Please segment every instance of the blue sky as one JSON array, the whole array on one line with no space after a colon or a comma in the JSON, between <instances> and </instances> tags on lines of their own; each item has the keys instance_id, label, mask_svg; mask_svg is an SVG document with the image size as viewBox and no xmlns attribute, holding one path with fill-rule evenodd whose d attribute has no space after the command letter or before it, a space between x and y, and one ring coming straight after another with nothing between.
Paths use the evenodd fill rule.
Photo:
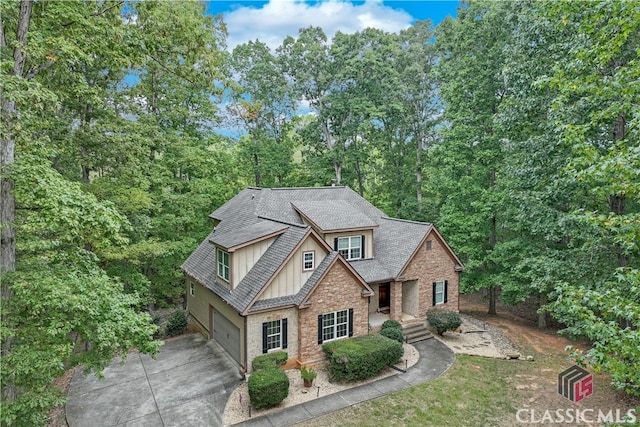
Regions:
<instances>
[{"instance_id":1,"label":"blue sky","mask_svg":"<svg viewBox=\"0 0 640 427\"><path fill-rule=\"evenodd\" d=\"M364 0L353 1L339 0L280 0L258 1L228 0L213 0L208 2L207 13L216 14L221 13L228 28L228 44L230 48L250 40L260 39L272 48L276 48L287 35L297 35L297 29L311 25L322 27L330 38L338 31L345 33L352 33L368 27L374 27L390 32L396 32L408 27L416 21L430 19L436 24L449 15L454 17L459 1L398 1Z\"/></svg>"}]
</instances>

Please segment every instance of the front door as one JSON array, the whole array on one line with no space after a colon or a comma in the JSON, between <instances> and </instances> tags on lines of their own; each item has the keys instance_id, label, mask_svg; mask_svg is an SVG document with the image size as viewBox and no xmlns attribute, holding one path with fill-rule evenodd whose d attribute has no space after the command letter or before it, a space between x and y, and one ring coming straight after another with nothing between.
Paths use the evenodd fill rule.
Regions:
<instances>
[{"instance_id":1,"label":"front door","mask_svg":"<svg viewBox=\"0 0 640 427\"><path fill-rule=\"evenodd\" d=\"M380 284L379 287L379 308L389 308L390 306L390 286L389 282L384 284Z\"/></svg>"}]
</instances>

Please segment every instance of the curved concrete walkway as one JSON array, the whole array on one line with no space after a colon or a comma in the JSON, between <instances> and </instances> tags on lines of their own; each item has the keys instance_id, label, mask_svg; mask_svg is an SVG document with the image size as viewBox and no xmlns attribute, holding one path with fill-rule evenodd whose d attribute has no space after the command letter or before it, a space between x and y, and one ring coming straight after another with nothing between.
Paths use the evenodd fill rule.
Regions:
<instances>
[{"instance_id":1,"label":"curved concrete walkway","mask_svg":"<svg viewBox=\"0 0 640 427\"><path fill-rule=\"evenodd\" d=\"M447 371L455 361L455 354L443 343L435 339L431 339L413 344L420 354L418 362L404 373L400 373L380 380L342 391L317 399L284 409L274 413L254 418L234 425L245 427L284 427L337 411L344 408L432 380Z\"/></svg>"}]
</instances>

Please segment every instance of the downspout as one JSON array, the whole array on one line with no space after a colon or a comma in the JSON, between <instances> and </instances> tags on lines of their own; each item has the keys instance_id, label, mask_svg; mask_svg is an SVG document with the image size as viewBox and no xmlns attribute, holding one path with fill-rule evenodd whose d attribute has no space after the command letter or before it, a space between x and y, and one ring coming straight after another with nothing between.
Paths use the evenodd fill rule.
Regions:
<instances>
[{"instance_id":1,"label":"downspout","mask_svg":"<svg viewBox=\"0 0 640 427\"><path fill-rule=\"evenodd\" d=\"M244 371L242 374L244 379L245 377L246 379L246 374L248 371L248 364L247 337L247 316L243 316L244 318L244 340L243 338L244 344L244 368L243 366Z\"/></svg>"}]
</instances>

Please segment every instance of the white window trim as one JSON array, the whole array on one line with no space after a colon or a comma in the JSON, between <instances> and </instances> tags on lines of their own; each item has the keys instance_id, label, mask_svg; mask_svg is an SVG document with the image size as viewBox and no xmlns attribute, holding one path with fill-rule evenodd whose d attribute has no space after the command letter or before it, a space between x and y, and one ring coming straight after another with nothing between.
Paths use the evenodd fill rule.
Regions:
<instances>
[{"instance_id":1,"label":"white window trim","mask_svg":"<svg viewBox=\"0 0 640 427\"><path fill-rule=\"evenodd\" d=\"M343 255L346 260L356 260L363 259L362 235L356 236L350 236L338 237L338 242L337 246L338 252L343 253L340 251L347 251L347 256ZM346 239L347 239L348 243L347 248L343 249L340 249L340 241ZM358 257L352 257L352 251L357 248L360 252ZM353 238L359 240L359 246L352 246L351 244Z\"/></svg>"},{"instance_id":2,"label":"white window trim","mask_svg":"<svg viewBox=\"0 0 640 427\"><path fill-rule=\"evenodd\" d=\"M323 314L322 341L323 343L349 337L349 309L339 310ZM324 323L325 316L330 316L328 315L333 315L333 325L325 326ZM338 313L346 312L345 322L337 323ZM345 325L345 334L341 336L337 336L338 330L338 325ZM325 330L331 328L332 332L333 338L325 339Z\"/></svg>"},{"instance_id":3,"label":"white window trim","mask_svg":"<svg viewBox=\"0 0 640 427\"><path fill-rule=\"evenodd\" d=\"M277 347L269 348L267 349L267 353L281 350L282 348L282 341L283 343L282 337L283 329L282 324L282 320L280 319L281 320L269 321L267 322L268 324L277 322L279 325L279 332L274 334L270 334L268 333L269 329L269 325L267 325L267 348L269 345L269 337L273 337L277 336L278 338L278 345Z\"/></svg>"},{"instance_id":4,"label":"white window trim","mask_svg":"<svg viewBox=\"0 0 640 427\"><path fill-rule=\"evenodd\" d=\"M440 281L436 281L435 292L435 301L436 305L440 305L444 304L445 290L445 282L446 281L442 280ZM438 295L440 295L440 300L438 299ZM438 289L440 289L440 292L438 292Z\"/></svg>"},{"instance_id":5,"label":"white window trim","mask_svg":"<svg viewBox=\"0 0 640 427\"><path fill-rule=\"evenodd\" d=\"M315 252L313 251L304 251L302 255L303 271L310 271L315 270ZM311 267L309 268L306 267L307 262L311 261ZM311 255L311 259L309 261L306 259L306 255Z\"/></svg>"},{"instance_id":6,"label":"white window trim","mask_svg":"<svg viewBox=\"0 0 640 427\"><path fill-rule=\"evenodd\" d=\"M229 253L217 247L216 259L217 257L217 276L224 280L228 282L230 281L230 270L231 258ZM227 256L228 263L226 266L221 260L220 254L226 254ZM226 272L226 277L225 275Z\"/></svg>"}]
</instances>

